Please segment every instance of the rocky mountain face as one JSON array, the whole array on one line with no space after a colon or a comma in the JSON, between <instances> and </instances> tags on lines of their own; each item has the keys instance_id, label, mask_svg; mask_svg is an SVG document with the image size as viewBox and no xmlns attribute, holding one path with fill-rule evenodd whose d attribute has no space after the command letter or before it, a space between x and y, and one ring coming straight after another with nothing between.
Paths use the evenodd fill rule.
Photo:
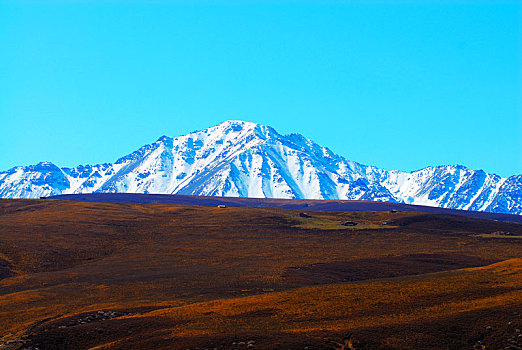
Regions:
<instances>
[{"instance_id":1,"label":"rocky mountain face","mask_svg":"<svg viewBox=\"0 0 522 350\"><path fill-rule=\"evenodd\" d=\"M459 165L431 167L412 172L385 170L348 160L298 134L282 135L270 127L242 121L227 121L213 127L178 137L164 136L111 164L83 165L73 168L61 168L48 162L22 167L16 167L0 173L0 198L37 198L43 196L74 193L117 192L179 194L273 198L340 199L387 201L470 210L522 214L522 174L505 178L479 170L475 171Z\"/></svg>"}]
</instances>

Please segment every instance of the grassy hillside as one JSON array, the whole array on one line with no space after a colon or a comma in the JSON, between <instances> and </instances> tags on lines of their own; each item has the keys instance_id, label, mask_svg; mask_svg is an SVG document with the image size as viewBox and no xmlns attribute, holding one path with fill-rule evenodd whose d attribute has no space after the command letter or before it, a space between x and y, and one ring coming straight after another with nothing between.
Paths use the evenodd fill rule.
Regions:
<instances>
[{"instance_id":1,"label":"grassy hillside","mask_svg":"<svg viewBox=\"0 0 522 350\"><path fill-rule=\"evenodd\" d=\"M519 312L522 308L522 225L438 214L410 212L309 212L305 218L300 211L270 208L188 206L183 205L122 203L94 203L52 200L0 200L0 345L0 349L87 349L96 347L102 349L197 349L268 349L272 348L321 349L347 348L367 349L442 349L481 348L494 349L522 343L516 330L522 328ZM356 226L342 226L347 221L357 222Z\"/></svg>"}]
</instances>

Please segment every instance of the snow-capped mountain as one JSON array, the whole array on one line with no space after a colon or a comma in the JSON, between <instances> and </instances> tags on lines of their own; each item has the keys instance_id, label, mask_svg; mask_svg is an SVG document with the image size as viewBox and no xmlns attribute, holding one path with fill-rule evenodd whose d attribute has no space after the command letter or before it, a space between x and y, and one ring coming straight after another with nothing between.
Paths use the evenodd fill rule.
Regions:
<instances>
[{"instance_id":1,"label":"snow-capped mountain","mask_svg":"<svg viewBox=\"0 0 522 350\"><path fill-rule=\"evenodd\" d=\"M411 172L385 170L348 160L298 134L282 135L270 127L244 121L227 121L213 127L178 137L163 136L153 143L145 146L111 164L87 165L74 168L61 168L49 162L23 167L16 167L0 173L0 198L34 198L59 194L105 192L157 193L273 198L342 199L399 202L459 209L522 214L522 174L505 178L479 170L475 171L462 166L448 166L430 167Z\"/></svg>"}]
</instances>

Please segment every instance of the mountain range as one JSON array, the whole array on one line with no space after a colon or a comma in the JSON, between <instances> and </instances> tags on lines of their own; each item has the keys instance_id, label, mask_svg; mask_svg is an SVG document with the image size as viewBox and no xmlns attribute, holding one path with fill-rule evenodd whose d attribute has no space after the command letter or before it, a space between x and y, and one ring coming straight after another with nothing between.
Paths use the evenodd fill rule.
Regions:
<instances>
[{"instance_id":1,"label":"mountain range","mask_svg":"<svg viewBox=\"0 0 522 350\"><path fill-rule=\"evenodd\" d=\"M346 159L298 134L282 135L271 127L245 121L226 121L213 127L176 137L161 136L156 142L146 145L111 164L81 165L74 168L61 168L50 162L42 162L35 165L15 167L0 173L0 198L35 198L60 194L113 192L132 193L150 193L267 198L337 199L385 201L468 210L518 214L522 214L522 175L516 175L505 178L479 170L472 170L460 165L434 166L411 172L381 169Z\"/></svg>"}]
</instances>

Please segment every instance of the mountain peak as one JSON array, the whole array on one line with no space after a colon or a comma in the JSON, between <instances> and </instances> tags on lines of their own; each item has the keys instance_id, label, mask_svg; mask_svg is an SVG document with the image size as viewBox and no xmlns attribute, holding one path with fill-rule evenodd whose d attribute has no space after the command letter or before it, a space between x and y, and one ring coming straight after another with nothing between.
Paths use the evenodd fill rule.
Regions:
<instances>
[{"instance_id":1,"label":"mountain peak","mask_svg":"<svg viewBox=\"0 0 522 350\"><path fill-rule=\"evenodd\" d=\"M56 194L104 192L185 194L200 195L275 198L335 199L388 201L460 209L502 212L522 214L522 176L506 178L469 169L461 165L430 167L412 172L390 171L349 161L299 134L280 135L273 127L240 120L228 120L209 128L177 137L161 136L156 142L146 145L111 164L102 164L72 168L60 168L51 163L43 162L33 166L17 167L0 173L0 197L11 198L31 198Z\"/></svg>"},{"instance_id":2,"label":"mountain peak","mask_svg":"<svg viewBox=\"0 0 522 350\"><path fill-rule=\"evenodd\" d=\"M230 120L226 120L216 125L221 126L219 125L226 126L232 126L236 125L243 126L255 126L260 125L254 122L245 121L241 120L232 119Z\"/></svg>"},{"instance_id":3,"label":"mountain peak","mask_svg":"<svg viewBox=\"0 0 522 350\"><path fill-rule=\"evenodd\" d=\"M262 126L259 124L252 122L243 121L239 120L227 120L220 123L215 126L205 130L221 130L227 132L251 132Z\"/></svg>"}]
</instances>

